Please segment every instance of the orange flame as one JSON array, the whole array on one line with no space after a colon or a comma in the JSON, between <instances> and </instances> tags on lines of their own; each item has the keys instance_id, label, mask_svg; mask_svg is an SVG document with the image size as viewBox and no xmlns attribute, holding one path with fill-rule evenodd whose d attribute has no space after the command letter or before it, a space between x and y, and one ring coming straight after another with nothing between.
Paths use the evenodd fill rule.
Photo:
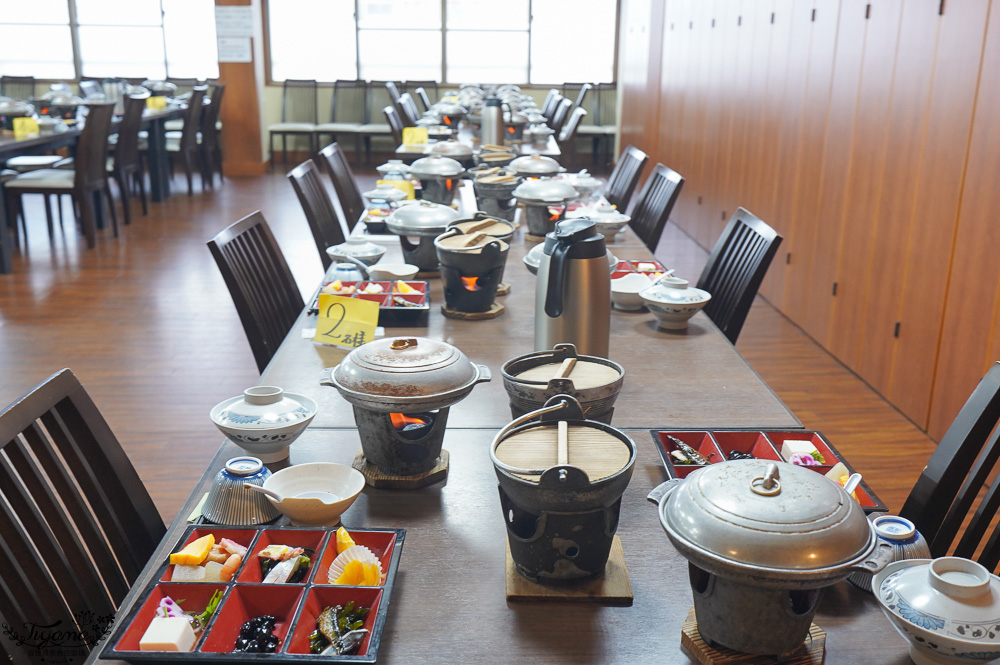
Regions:
<instances>
[{"instance_id":1,"label":"orange flame","mask_svg":"<svg viewBox=\"0 0 1000 665\"><path fill-rule=\"evenodd\" d=\"M446 191L451 191L453 187L453 180L449 178L450 179L446 179L445 183L446 187Z\"/></svg>"},{"instance_id":2,"label":"orange flame","mask_svg":"<svg viewBox=\"0 0 1000 665\"><path fill-rule=\"evenodd\" d=\"M411 417L401 413L390 413L390 421L396 430L402 430L407 425L413 424L418 425L425 425L428 423L423 418Z\"/></svg>"},{"instance_id":3,"label":"orange flame","mask_svg":"<svg viewBox=\"0 0 1000 665\"><path fill-rule=\"evenodd\" d=\"M450 125L453 123L452 122L449 116L444 116L443 118L445 126L446 125Z\"/></svg>"},{"instance_id":4,"label":"orange flame","mask_svg":"<svg viewBox=\"0 0 1000 665\"><path fill-rule=\"evenodd\" d=\"M561 211L553 208L549 208L550 218L549 216L549 221L558 221L561 215Z\"/></svg>"},{"instance_id":5,"label":"orange flame","mask_svg":"<svg viewBox=\"0 0 1000 665\"><path fill-rule=\"evenodd\" d=\"M469 291L475 291L480 290L480 287L477 285L478 277L475 276L471 277L462 276L461 279L463 281L465 289Z\"/></svg>"},{"instance_id":6,"label":"orange flame","mask_svg":"<svg viewBox=\"0 0 1000 665\"><path fill-rule=\"evenodd\" d=\"M512 126L507 128L507 132L510 134L514 134L515 132L515 128Z\"/></svg>"}]
</instances>

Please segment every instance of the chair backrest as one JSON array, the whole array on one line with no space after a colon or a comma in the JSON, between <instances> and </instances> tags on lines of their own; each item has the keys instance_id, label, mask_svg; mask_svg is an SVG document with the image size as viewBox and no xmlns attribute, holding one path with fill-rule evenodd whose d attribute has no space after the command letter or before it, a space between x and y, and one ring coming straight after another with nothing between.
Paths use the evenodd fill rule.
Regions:
<instances>
[{"instance_id":1,"label":"chair backrest","mask_svg":"<svg viewBox=\"0 0 1000 665\"><path fill-rule=\"evenodd\" d=\"M363 80L337 80L334 84L334 88L332 97L330 122L353 122L360 123L365 122L367 91L367 83Z\"/></svg>"},{"instance_id":2,"label":"chair backrest","mask_svg":"<svg viewBox=\"0 0 1000 665\"><path fill-rule=\"evenodd\" d=\"M102 85L97 80L82 80L79 84L80 96L86 99L101 96L104 94Z\"/></svg>"},{"instance_id":3,"label":"chair backrest","mask_svg":"<svg viewBox=\"0 0 1000 665\"><path fill-rule=\"evenodd\" d=\"M203 101L208 89L206 85L193 88L187 102L188 105L184 115L180 141L180 151L196 150L198 146L198 134L202 127L202 120L205 110Z\"/></svg>"},{"instance_id":4,"label":"chair backrest","mask_svg":"<svg viewBox=\"0 0 1000 665\"><path fill-rule=\"evenodd\" d=\"M389 126L393 139L397 145L402 145L402 132L404 128L404 122L399 112L392 106L386 106L383 110L384 115Z\"/></svg>"},{"instance_id":5,"label":"chair backrest","mask_svg":"<svg viewBox=\"0 0 1000 665\"><path fill-rule=\"evenodd\" d=\"M0 77L0 95L20 100L26 100L34 97L35 83L35 76L9 76L5 75Z\"/></svg>"},{"instance_id":6,"label":"chair backrest","mask_svg":"<svg viewBox=\"0 0 1000 665\"><path fill-rule=\"evenodd\" d=\"M437 101L439 92L438 91L438 83L434 80L408 80L404 82L404 91L414 93L416 93L418 88L423 88L425 95L430 95L430 99L433 101Z\"/></svg>"},{"instance_id":7,"label":"chair backrest","mask_svg":"<svg viewBox=\"0 0 1000 665\"><path fill-rule=\"evenodd\" d=\"M177 88L176 94L180 95L188 92L193 88L199 85L204 85L205 83L196 78L168 78L167 81L174 84Z\"/></svg>"},{"instance_id":8,"label":"chair backrest","mask_svg":"<svg viewBox=\"0 0 1000 665\"><path fill-rule=\"evenodd\" d=\"M432 102L430 100L426 91L424 87L417 87L414 92L418 97L420 99L423 106L423 112L427 112L430 108Z\"/></svg>"},{"instance_id":9,"label":"chair backrest","mask_svg":"<svg viewBox=\"0 0 1000 665\"><path fill-rule=\"evenodd\" d=\"M226 228L207 243L228 288L241 320L259 370L263 372L303 308L304 302L280 248L277 244L262 213L258 210Z\"/></svg>"},{"instance_id":10,"label":"chair backrest","mask_svg":"<svg viewBox=\"0 0 1000 665\"><path fill-rule=\"evenodd\" d=\"M605 198L620 211L626 213L636 187L641 177L642 172L649 158L647 154L631 145L623 150L608 180L605 190Z\"/></svg>"},{"instance_id":11,"label":"chair backrest","mask_svg":"<svg viewBox=\"0 0 1000 665\"><path fill-rule=\"evenodd\" d=\"M218 141L218 134L217 123L219 119L225 88L225 84L217 84L212 87L209 102L203 113L200 130L201 132L201 145L204 151L213 151Z\"/></svg>"},{"instance_id":12,"label":"chair backrest","mask_svg":"<svg viewBox=\"0 0 1000 665\"><path fill-rule=\"evenodd\" d=\"M412 97L409 93L403 93L400 97L396 107L404 126L414 127L421 116Z\"/></svg>"},{"instance_id":13,"label":"chair backrest","mask_svg":"<svg viewBox=\"0 0 1000 665\"><path fill-rule=\"evenodd\" d=\"M550 88L545 99L540 107L542 114L549 120L557 105L559 98L562 96L557 88Z\"/></svg>"},{"instance_id":14,"label":"chair backrest","mask_svg":"<svg viewBox=\"0 0 1000 665\"><path fill-rule=\"evenodd\" d=\"M124 102L124 112L118 128L118 140L115 145L114 156L114 167L116 171L132 167L138 167L140 163L139 135L143 112L146 107L146 100L149 94L129 95Z\"/></svg>"},{"instance_id":15,"label":"chair backrest","mask_svg":"<svg viewBox=\"0 0 1000 665\"><path fill-rule=\"evenodd\" d=\"M584 83L580 85L578 93L574 102L573 109L580 108L584 103L588 93L593 87L593 85L589 83Z\"/></svg>"},{"instance_id":16,"label":"chair backrest","mask_svg":"<svg viewBox=\"0 0 1000 665\"><path fill-rule=\"evenodd\" d=\"M294 122L317 123L318 109L317 93L318 85L316 80L286 79L283 84L282 105L282 122Z\"/></svg>"},{"instance_id":17,"label":"chair backrest","mask_svg":"<svg viewBox=\"0 0 1000 665\"><path fill-rule=\"evenodd\" d=\"M388 85L392 81L380 81L375 80L368 81L364 123L379 123L376 119L378 111L388 105L395 105L395 100L392 95L392 92Z\"/></svg>"},{"instance_id":18,"label":"chair backrest","mask_svg":"<svg viewBox=\"0 0 1000 665\"><path fill-rule=\"evenodd\" d=\"M355 180L346 155L337 143L333 143L320 150L319 154L333 183L335 193L346 224L349 231L353 229L365 213L366 207L360 189Z\"/></svg>"},{"instance_id":19,"label":"chair backrest","mask_svg":"<svg viewBox=\"0 0 1000 665\"><path fill-rule=\"evenodd\" d=\"M549 126L553 131L556 137L558 137L567 119L572 108L572 101L566 98L561 98L558 106L552 118L549 122Z\"/></svg>"},{"instance_id":20,"label":"chair backrest","mask_svg":"<svg viewBox=\"0 0 1000 665\"><path fill-rule=\"evenodd\" d=\"M340 218L321 180L318 168L313 160L309 159L292 170L288 175L305 215L318 249L324 270L331 266L332 260L326 253L326 248L343 243L346 235Z\"/></svg>"},{"instance_id":21,"label":"chair backrest","mask_svg":"<svg viewBox=\"0 0 1000 665\"><path fill-rule=\"evenodd\" d=\"M95 646L129 590L166 533L165 525L139 476L95 404L70 369L62 369L0 412L0 531L4 545L0 549L0 612L4 623L23 635L25 625L47 626L59 624L47 630L64 634L83 632L91 643L78 645L82 654L72 662L83 662L89 647ZM43 663L52 653L27 645L19 646L14 639L2 639L3 660L15 663Z\"/></svg>"},{"instance_id":22,"label":"chair backrest","mask_svg":"<svg viewBox=\"0 0 1000 665\"><path fill-rule=\"evenodd\" d=\"M107 178L108 139L111 132L115 103L111 102L87 104L88 110L85 123L77 143L75 159L75 187L81 192L103 189Z\"/></svg>"},{"instance_id":23,"label":"chair backrest","mask_svg":"<svg viewBox=\"0 0 1000 665\"><path fill-rule=\"evenodd\" d=\"M576 136L578 128L583 118L587 115L587 111L580 107L574 108L569 118L565 123L558 137L558 143L562 145L572 143Z\"/></svg>"},{"instance_id":24,"label":"chair backrest","mask_svg":"<svg viewBox=\"0 0 1000 665\"><path fill-rule=\"evenodd\" d=\"M899 514L912 522L929 543L932 557L944 556L949 553L959 532L965 523L965 530L953 552L954 556L976 558L977 551L982 548L977 560L993 572L1000 561L1000 531L989 526L1000 505L1000 481L990 478L1000 457L997 424L1000 419L1000 363L994 363L972 393L939 443L913 487Z\"/></svg>"},{"instance_id":25,"label":"chair backrest","mask_svg":"<svg viewBox=\"0 0 1000 665\"><path fill-rule=\"evenodd\" d=\"M740 206L734 213L715 246L699 279L697 287L711 293L711 299L704 308L705 312L731 343L735 344L760 285L782 240L774 229Z\"/></svg>"},{"instance_id":26,"label":"chair backrest","mask_svg":"<svg viewBox=\"0 0 1000 665\"><path fill-rule=\"evenodd\" d=\"M647 180L631 213L630 226L651 251L655 253L662 232L682 188L684 179L676 172L662 164L657 164Z\"/></svg>"},{"instance_id":27,"label":"chair backrest","mask_svg":"<svg viewBox=\"0 0 1000 665\"><path fill-rule=\"evenodd\" d=\"M386 81L384 85L393 103L397 103L399 99L400 95L399 91L394 81Z\"/></svg>"}]
</instances>

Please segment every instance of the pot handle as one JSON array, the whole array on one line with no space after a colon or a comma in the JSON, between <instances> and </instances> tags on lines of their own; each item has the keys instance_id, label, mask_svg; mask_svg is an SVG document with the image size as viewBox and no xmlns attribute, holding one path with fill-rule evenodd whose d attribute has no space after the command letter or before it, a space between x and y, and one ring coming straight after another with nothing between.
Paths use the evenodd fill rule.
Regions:
<instances>
[{"instance_id":1,"label":"pot handle","mask_svg":"<svg viewBox=\"0 0 1000 665\"><path fill-rule=\"evenodd\" d=\"M875 548L869 556L864 560L850 567L850 571L866 572L872 574L878 573L886 566L894 561L894 548L892 544L880 538L877 538L877 543Z\"/></svg>"},{"instance_id":2,"label":"pot handle","mask_svg":"<svg viewBox=\"0 0 1000 665\"><path fill-rule=\"evenodd\" d=\"M646 499L656 504L659 504L677 488L683 481L681 478L672 478L659 485L649 492Z\"/></svg>"},{"instance_id":3,"label":"pot handle","mask_svg":"<svg viewBox=\"0 0 1000 665\"><path fill-rule=\"evenodd\" d=\"M490 369L484 365L477 365L478 371L478 376L475 382L476 384L490 382L492 377Z\"/></svg>"},{"instance_id":4,"label":"pot handle","mask_svg":"<svg viewBox=\"0 0 1000 665\"><path fill-rule=\"evenodd\" d=\"M333 367L324 368L321 373L320 382L319 380L320 385L327 386L335 387L335 383L333 381L333 373L336 368L335 366Z\"/></svg>"}]
</instances>

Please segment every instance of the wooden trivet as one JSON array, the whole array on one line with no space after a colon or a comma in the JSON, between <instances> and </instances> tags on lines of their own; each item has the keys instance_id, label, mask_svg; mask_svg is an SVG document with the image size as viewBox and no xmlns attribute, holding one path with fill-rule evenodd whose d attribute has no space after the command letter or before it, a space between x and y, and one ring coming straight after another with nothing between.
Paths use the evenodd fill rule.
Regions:
<instances>
[{"instance_id":1,"label":"wooden trivet","mask_svg":"<svg viewBox=\"0 0 1000 665\"><path fill-rule=\"evenodd\" d=\"M420 271L415 274L415 279L424 280L432 278L440 278L440 270L434 270L432 271Z\"/></svg>"},{"instance_id":2,"label":"wooden trivet","mask_svg":"<svg viewBox=\"0 0 1000 665\"><path fill-rule=\"evenodd\" d=\"M441 305L441 311L444 316L455 319L464 320L484 320L496 318L500 316L504 313L505 309L504 305L494 302L489 310L485 312L463 312L450 309L444 304Z\"/></svg>"},{"instance_id":3,"label":"wooden trivet","mask_svg":"<svg viewBox=\"0 0 1000 665\"><path fill-rule=\"evenodd\" d=\"M375 488L384 489L416 489L442 481L447 477L449 462L449 452L442 449L436 465L428 471L420 474L406 476L394 475L386 473L373 464L369 464L364 456L363 451L359 450L351 465L365 476L366 484Z\"/></svg>"},{"instance_id":4,"label":"wooden trivet","mask_svg":"<svg viewBox=\"0 0 1000 665\"><path fill-rule=\"evenodd\" d=\"M498 286L496 296L505 296L510 293L511 287L509 283L501 282Z\"/></svg>"},{"instance_id":5,"label":"wooden trivet","mask_svg":"<svg viewBox=\"0 0 1000 665\"><path fill-rule=\"evenodd\" d=\"M546 236L538 236L525 232L524 238L525 242L536 243L544 242Z\"/></svg>"},{"instance_id":6,"label":"wooden trivet","mask_svg":"<svg viewBox=\"0 0 1000 665\"><path fill-rule=\"evenodd\" d=\"M826 632L814 623L811 624L809 632L803 645L793 653L779 658L772 656L764 656L740 653L723 647L714 647L707 644L698 631L693 605L683 625L681 645L702 665L820 665L824 663Z\"/></svg>"},{"instance_id":7,"label":"wooden trivet","mask_svg":"<svg viewBox=\"0 0 1000 665\"><path fill-rule=\"evenodd\" d=\"M633 595L620 538L615 534L604 576L596 579L583 580L578 582L564 581L554 582L550 585L533 582L526 579L517 573L506 538L506 600L511 601L546 601L591 602L608 605L631 606L633 602Z\"/></svg>"}]
</instances>

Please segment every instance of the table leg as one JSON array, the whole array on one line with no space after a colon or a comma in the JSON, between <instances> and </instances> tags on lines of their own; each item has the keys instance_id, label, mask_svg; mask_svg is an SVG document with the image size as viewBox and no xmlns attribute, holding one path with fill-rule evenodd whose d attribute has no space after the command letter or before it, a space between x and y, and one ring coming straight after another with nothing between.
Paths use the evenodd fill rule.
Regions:
<instances>
[{"instance_id":1,"label":"table leg","mask_svg":"<svg viewBox=\"0 0 1000 665\"><path fill-rule=\"evenodd\" d=\"M6 274L12 272L11 261L12 263L12 246L14 238L8 223L5 197L0 196L0 274Z\"/></svg>"},{"instance_id":2,"label":"table leg","mask_svg":"<svg viewBox=\"0 0 1000 665\"><path fill-rule=\"evenodd\" d=\"M169 194L169 170L165 139L164 121L158 119L152 121L148 127L148 155L150 178L150 197L152 201L157 202L164 200Z\"/></svg>"}]
</instances>

